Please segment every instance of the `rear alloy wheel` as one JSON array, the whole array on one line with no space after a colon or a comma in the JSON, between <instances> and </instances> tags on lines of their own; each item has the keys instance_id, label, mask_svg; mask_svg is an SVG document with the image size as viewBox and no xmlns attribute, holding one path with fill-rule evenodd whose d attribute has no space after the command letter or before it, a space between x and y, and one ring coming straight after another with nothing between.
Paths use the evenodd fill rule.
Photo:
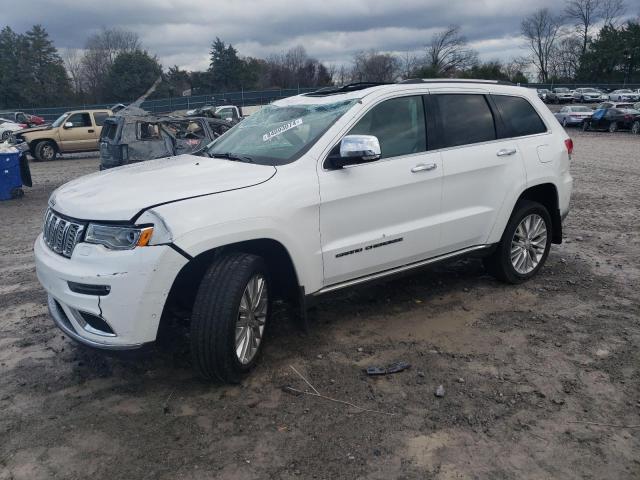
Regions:
<instances>
[{"instance_id":1,"label":"rear alloy wheel","mask_svg":"<svg viewBox=\"0 0 640 480\"><path fill-rule=\"evenodd\" d=\"M11 136L12 132L8 130L7 130L3 132L0 138L0 139L2 142L6 142Z\"/></svg>"},{"instance_id":2,"label":"rear alloy wheel","mask_svg":"<svg viewBox=\"0 0 640 480\"><path fill-rule=\"evenodd\" d=\"M49 141L45 141L37 144L34 154L37 160L44 161L50 161L55 160L57 153L57 148L54 142Z\"/></svg>"},{"instance_id":3,"label":"rear alloy wheel","mask_svg":"<svg viewBox=\"0 0 640 480\"><path fill-rule=\"evenodd\" d=\"M618 126L617 122L611 122L608 129L610 133L614 133L618 130Z\"/></svg>"},{"instance_id":4,"label":"rear alloy wheel","mask_svg":"<svg viewBox=\"0 0 640 480\"><path fill-rule=\"evenodd\" d=\"M532 201L524 200L517 204L504 232L501 240L493 254L484 259L485 266L489 272L498 279L508 283L516 284L524 282L534 276L544 264L550 249L552 232L550 215L543 205Z\"/></svg>"},{"instance_id":5,"label":"rear alloy wheel","mask_svg":"<svg viewBox=\"0 0 640 480\"><path fill-rule=\"evenodd\" d=\"M265 329L269 321L271 306L268 271L262 258L255 255L237 252L227 254L215 260L204 275L197 293L191 321L191 348L194 367L204 378L215 379L228 383L238 383L255 366L264 341Z\"/></svg>"},{"instance_id":6,"label":"rear alloy wheel","mask_svg":"<svg viewBox=\"0 0 640 480\"><path fill-rule=\"evenodd\" d=\"M631 131L634 134L640 134L640 120L639 122L638 120L634 122L632 126Z\"/></svg>"},{"instance_id":7,"label":"rear alloy wheel","mask_svg":"<svg viewBox=\"0 0 640 480\"><path fill-rule=\"evenodd\" d=\"M582 122L582 130L586 132L587 131L589 131L590 127L589 122L590 121L586 120Z\"/></svg>"},{"instance_id":8,"label":"rear alloy wheel","mask_svg":"<svg viewBox=\"0 0 640 480\"><path fill-rule=\"evenodd\" d=\"M568 125L566 117L564 119L563 117L562 126L566 128Z\"/></svg>"}]
</instances>

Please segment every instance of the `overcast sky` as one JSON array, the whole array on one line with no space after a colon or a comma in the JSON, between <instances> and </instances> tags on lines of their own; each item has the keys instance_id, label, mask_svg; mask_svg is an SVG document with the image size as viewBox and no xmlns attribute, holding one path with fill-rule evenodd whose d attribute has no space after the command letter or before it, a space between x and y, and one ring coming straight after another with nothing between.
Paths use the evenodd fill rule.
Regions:
<instances>
[{"instance_id":1,"label":"overcast sky","mask_svg":"<svg viewBox=\"0 0 640 480\"><path fill-rule=\"evenodd\" d=\"M165 67L176 64L189 70L207 69L209 45L216 36L234 45L241 55L262 57L283 51L298 44L303 45L310 55L328 63L347 63L356 51L373 49L393 52L420 51L434 32L451 24L459 24L472 47L478 50L483 60L498 59L507 60L523 53L519 30L522 17L542 6L557 8L560 2L551 0L319 0L314 1L296 0L127 0L95 1L91 0L25 0L16 4L0 0L1 12L0 25L8 25L21 33L37 22L44 25L58 48L82 48L87 37L102 28L119 27L136 31L149 52L157 55Z\"/></svg>"}]
</instances>

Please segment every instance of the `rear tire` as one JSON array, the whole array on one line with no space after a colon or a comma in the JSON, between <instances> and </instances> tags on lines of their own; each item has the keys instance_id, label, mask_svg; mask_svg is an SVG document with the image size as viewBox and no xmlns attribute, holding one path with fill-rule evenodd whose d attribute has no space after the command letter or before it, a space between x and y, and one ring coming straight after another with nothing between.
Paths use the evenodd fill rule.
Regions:
<instances>
[{"instance_id":1,"label":"rear tire","mask_svg":"<svg viewBox=\"0 0 640 480\"><path fill-rule=\"evenodd\" d=\"M484 259L484 265L488 272L500 281L513 284L523 283L537 274L544 264L549 253L552 236L552 227L551 218L548 211L542 204L527 200L523 200L517 203L500 241L494 253Z\"/></svg>"},{"instance_id":2,"label":"rear tire","mask_svg":"<svg viewBox=\"0 0 640 480\"><path fill-rule=\"evenodd\" d=\"M0 141L4 142L8 140L11 136L12 132L9 130L7 130L2 133L0 140Z\"/></svg>"},{"instance_id":3,"label":"rear tire","mask_svg":"<svg viewBox=\"0 0 640 480\"><path fill-rule=\"evenodd\" d=\"M631 131L634 134L640 134L640 121L635 121L632 126Z\"/></svg>"},{"instance_id":4,"label":"rear tire","mask_svg":"<svg viewBox=\"0 0 640 480\"><path fill-rule=\"evenodd\" d=\"M37 160L42 161L50 161L55 160L58 153L57 147L55 143L51 141L44 141L37 144L34 151L34 155Z\"/></svg>"},{"instance_id":5,"label":"rear tire","mask_svg":"<svg viewBox=\"0 0 640 480\"><path fill-rule=\"evenodd\" d=\"M256 364L264 342L265 329L269 322L271 309L270 286L269 275L264 260L256 255L241 253L230 253L214 260L202 279L195 300L191 321L191 349L193 366L203 377L229 383L239 383L242 379Z\"/></svg>"},{"instance_id":6,"label":"rear tire","mask_svg":"<svg viewBox=\"0 0 640 480\"><path fill-rule=\"evenodd\" d=\"M587 131L589 131L590 127L589 121L586 120L582 122L582 130L586 132Z\"/></svg>"}]
</instances>

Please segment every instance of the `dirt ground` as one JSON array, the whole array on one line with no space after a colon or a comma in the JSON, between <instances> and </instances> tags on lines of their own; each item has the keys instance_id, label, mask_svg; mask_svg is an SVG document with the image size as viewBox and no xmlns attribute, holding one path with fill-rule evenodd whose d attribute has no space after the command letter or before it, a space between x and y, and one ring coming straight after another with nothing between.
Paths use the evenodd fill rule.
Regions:
<instances>
[{"instance_id":1,"label":"dirt ground","mask_svg":"<svg viewBox=\"0 0 640 480\"><path fill-rule=\"evenodd\" d=\"M36 280L32 250L49 193L61 183L97 169L98 159L63 159L47 164L32 163L34 186L23 199L0 204L0 479L100 478L167 479L285 479L289 478L348 479L640 479L640 239L640 137L625 133L583 133L574 129L575 151L572 166L576 185L562 245L554 247L540 276L520 287L500 284L485 274L478 259L461 261L381 284L354 289L322 300L310 313L311 331L305 336L283 318L272 331L260 365L242 386L223 386L202 382L192 374L183 336L144 355L108 357L80 347L63 336L48 317L44 293ZM322 394L383 413L369 412L311 396L296 396L281 390L286 384L302 390L305 386L289 366L295 366ZM408 371L381 378L365 377L362 368L401 360L412 363ZM443 398L433 395L439 384L445 389Z\"/></svg>"}]
</instances>

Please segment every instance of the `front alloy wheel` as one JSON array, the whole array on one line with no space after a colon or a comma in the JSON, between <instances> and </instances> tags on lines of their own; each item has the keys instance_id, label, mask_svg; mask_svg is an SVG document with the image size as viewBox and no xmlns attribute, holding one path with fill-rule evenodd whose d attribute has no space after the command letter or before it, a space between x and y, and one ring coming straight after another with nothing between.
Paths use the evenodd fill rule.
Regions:
<instances>
[{"instance_id":1,"label":"front alloy wheel","mask_svg":"<svg viewBox=\"0 0 640 480\"><path fill-rule=\"evenodd\" d=\"M640 121L635 121L632 126L631 131L634 134L640 134Z\"/></svg>"},{"instance_id":2,"label":"front alloy wheel","mask_svg":"<svg viewBox=\"0 0 640 480\"><path fill-rule=\"evenodd\" d=\"M236 354L239 361L244 365L249 364L255 357L261 343L266 321L268 298L268 292L265 277L260 274L256 274L249 281L245 289L241 299L236 322Z\"/></svg>"},{"instance_id":3,"label":"front alloy wheel","mask_svg":"<svg viewBox=\"0 0 640 480\"><path fill-rule=\"evenodd\" d=\"M611 122L608 129L610 133L615 133L618 129L618 127L617 122Z\"/></svg>"}]
</instances>

